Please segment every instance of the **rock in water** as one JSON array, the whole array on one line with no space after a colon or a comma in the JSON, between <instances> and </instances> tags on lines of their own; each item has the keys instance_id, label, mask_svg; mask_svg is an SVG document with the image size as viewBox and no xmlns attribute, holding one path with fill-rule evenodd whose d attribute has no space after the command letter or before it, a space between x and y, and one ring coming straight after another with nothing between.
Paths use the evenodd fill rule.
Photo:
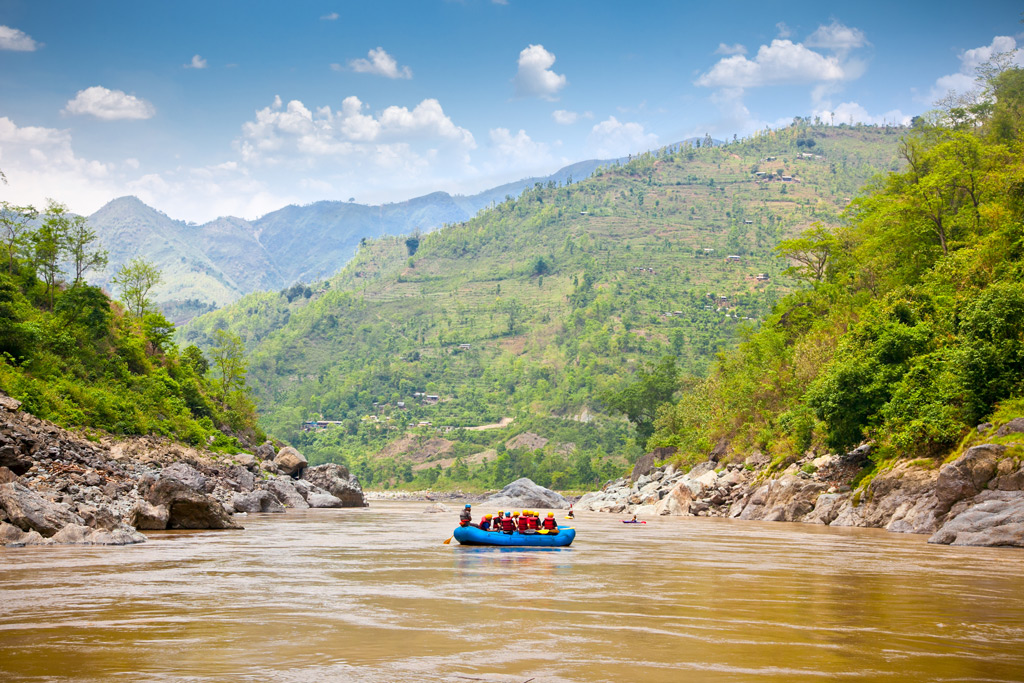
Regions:
<instances>
[{"instance_id":1,"label":"rock in water","mask_svg":"<svg viewBox=\"0 0 1024 683\"><path fill-rule=\"evenodd\" d=\"M169 512L166 506L160 505L155 506L144 500L138 500L135 504L130 513L128 518L130 525L139 530L163 530L167 528L169 517Z\"/></svg>"},{"instance_id":2,"label":"rock in water","mask_svg":"<svg viewBox=\"0 0 1024 683\"><path fill-rule=\"evenodd\" d=\"M307 459L295 449L291 447L284 447L278 453L274 460L275 465L279 468L282 473L290 475L300 473L307 467L308 463Z\"/></svg>"},{"instance_id":3,"label":"rock in water","mask_svg":"<svg viewBox=\"0 0 1024 683\"><path fill-rule=\"evenodd\" d=\"M507 485L500 491L483 501L487 505L507 509L520 507L550 509L566 509L570 507L569 501L559 494L536 484L528 478L523 477Z\"/></svg>"},{"instance_id":4,"label":"rock in water","mask_svg":"<svg viewBox=\"0 0 1024 683\"><path fill-rule=\"evenodd\" d=\"M290 477L282 475L268 482L268 490L286 507L301 509L305 509L310 507L309 505L292 483Z\"/></svg>"},{"instance_id":5,"label":"rock in water","mask_svg":"<svg viewBox=\"0 0 1024 683\"><path fill-rule=\"evenodd\" d=\"M344 507L342 500L327 492L310 492L307 497L307 502L311 508L339 508Z\"/></svg>"},{"instance_id":6,"label":"rock in water","mask_svg":"<svg viewBox=\"0 0 1024 683\"><path fill-rule=\"evenodd\" d=\"M440 502L435 502L427 507L423 512L426 513L450 513L452 509Z\"/></svg>"},{"instance_id":7,"label":"rock in water","mask_svg":"<svg viewBox=\"0 0 1024 683\"><path fill-rule=\"evenodd\" d=\"M233 500L233 507L236 512L255 513L281 513L285 512L285 508L280 502L274 494L267 490L257 490L250 493L242 494L235 494Z\"/></svg>"},{"instance_id":8,"label":"rock in water","mask_svg":"<svg viewBox=\"0 0 1024 683\"><path fill-rule=\"evenodd\" d=\"M367 503L359 482L344 466L332 463L307 468L303 474L303 478L341 500L343 507L366 507Z\"/></svg>"},{"instance_id":9,"label":"rock in water","mask_svg":"<svg viewBox=\"0 0 1024 683\"><path fill-rule=\"evenodd\" d=\"M52 536L68 524L83 524L83 519L65 505L47 501L30 489L16 482L0 485L0 505L6 512L9 522L25 531L35 531L45 537Z\"/></svg>"},{"instance_id":10,"label":"rock in water","mask_svg":"<svg viewBox=\"0 0 1024 683\"><path fill-rule=\"evenodd\" d=\"M978 546L1007 546L1024 547L1024 496L1017 492L992 492L986 493L997 497L981 502L947 522L929 539L929 543Z\"/></svg>"},{"instance_id":11,"label":"rock in water","mask_svg":"<svg viewBox=\"0 0 1024 683\"><path fill-rule=\"evenodd\" d=\"M220 502L211 496L193 489L175 477L161 477L150 488L145 499L154 506L164 505L169 514L167 528L174 529L241 529L242 527L231 519L224 507Z\"/></svg>"}]
</instances>

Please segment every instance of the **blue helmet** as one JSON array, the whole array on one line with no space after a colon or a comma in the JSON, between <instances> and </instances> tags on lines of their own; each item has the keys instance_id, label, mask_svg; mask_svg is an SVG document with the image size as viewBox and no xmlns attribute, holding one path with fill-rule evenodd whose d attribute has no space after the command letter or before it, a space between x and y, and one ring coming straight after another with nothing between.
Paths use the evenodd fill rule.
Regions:
<instances>
[{"instance_id":1,"label":"blue helmet","mask_svg":"<svg viewBox=\"0 0 1024 683\"><path fill-rule=\"evenodd\" d=\"M471 508L471 504L466 504L465 507L466 508L468 509Z\"/></svg>"},{"instance_id":2,"label":"blue helmet","mask_svg":"<svg viewBox=\"0 0 1024 683\"><path fill-rule=\"evenodd\" d=\"M506 512L505 515L505 517L511 517L511 512Z\"/></svg>"}]
</instances>

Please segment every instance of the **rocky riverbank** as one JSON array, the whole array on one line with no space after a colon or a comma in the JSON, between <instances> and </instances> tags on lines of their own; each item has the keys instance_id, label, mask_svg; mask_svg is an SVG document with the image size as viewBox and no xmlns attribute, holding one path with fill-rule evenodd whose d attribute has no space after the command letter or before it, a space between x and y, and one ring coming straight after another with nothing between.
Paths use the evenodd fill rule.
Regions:
<instances>
[{"instance_id":1,"label":"rocky riverbank","mask_svg":"<svg viewBox=\"0 0 1024 683\"><path fill-rule=\"evenodd\" d=\"M628 477L608 482L601 491L585 494L576 505L576 509L636 515L640 518L664 515L718 516L749 520L801 522L837 526L876 527L895 532L929 534L929 542L955 545L1024 547L1024 419L1019 418L997 428L983 424L978 430L1008 443L984 443L970 447L952 461L942 464L930 460L898 461L869 480L853 485L856 475L869 463L870 447L866 445L843 455L807 456L780 473L769 476L767 458L756 453L741 460L722 446L706 461L683 473L673 465L654 467L655 459L665 459L671 452L647 454ZM1019 434L1021 443L1012 440Z\"/></svg>"},{"instance_id":2,"label":"rocky riverbank","mask_svg":"<svg viewBox=\"0 0 1024 683\"><path fill-rule=\"evenodd\" d=\"M67 544L120 545L145 542L144 530L181 529L240 529L243 514L281 512L288 508L354 507L367 505L360 484L343 466L330 464L310 468L302 455L288 446L277 451L269 441L248 454L222 455L151 437L116 439L108 437L93 441L21 411L18 401L0 394L0 546Z\"/></svg>"}]
</instances>

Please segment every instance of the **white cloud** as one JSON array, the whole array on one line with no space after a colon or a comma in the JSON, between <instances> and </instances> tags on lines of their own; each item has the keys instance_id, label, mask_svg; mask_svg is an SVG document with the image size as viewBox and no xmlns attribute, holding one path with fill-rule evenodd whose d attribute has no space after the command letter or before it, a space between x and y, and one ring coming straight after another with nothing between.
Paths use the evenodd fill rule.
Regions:
<instances>
[{"instance_id":1,"label":"white cloud","mask_svg":"<svg viewBox=\"0 0 1024 683\"><path fill-rule=\"evenodd\" d=\"M560 125L571 125L577 122L579 118L579 114L576 112L564 110L555 110L552 114L553 120Z\"/></svg>"},{"instance_id":2,"label":"white cloud","mask_svg":"<svg viewBox=\"0 0 1024 683\"><path fill-rule=\"evenodd\" d=\"M350 60L349 65L352 70L359 73L367 73L394 79L412 79L412 70L407 66L398 67L396 60L381 47L369 51L367 60L362 58Z\"/></svg>"},{"instance_id":3,"label":"white cloud","mask_svg":"<svg viewBox=\"0 0 1024 683\"><path fill-rule=\"evenodd\" d=\"M788 25L784 21L776 22L776 29L778 33L778 37L782 39L788 38L792 35L792 31Z\"/></svg>"},{"instance_id":4,"label":"white cloud","mask_svg":"<svg viewBox=\"0 0 1024 683\"><path fill-rule=\"evenodd\" d=\"M336 12L331 12L320 17L320 20L325 21L334 21L338 19L340 15Z\"/></svg>"},{"instance_id":5,"label":"white cloud","mask_svg":"<svg viewBox=\"0 0 1024 683\"><path fill-rule=\"evenodd\" d=\"M912 117L897 109L886 112L880 115L871 115L861 104L854 102L844 102L833 108L827 109L815 109L812 116L819 117L824 123L837 125L861 123L870 124L884 124L909 125Z\"/></svg>"},{"instance_id":6,"label":"white cloud","mask_svg":"<svg viewBox=\"0 0 1024 683\"><path fill-rule=\"evenodd\" d=\"M39 44L27 34L18 29L2 25L0 25L0 50L19 51L34 51L38 48Z\"/></svg>"},{"instance_id":7,"label":"white cloud","mask_svg":"<svg viewBox=\"0 0 1024 683\"><path fill-rule=\"evenodd\" d=\"M550 100L555 100L557 94L567 83L567 76L557 74L550 69L556 60L555 56L540 45L530 45L520 52L518 60L518 70L514 80L516 88L516 95L522 97L538 97Z\"/></svg>"},{"instance_id":8,"label":"white cloud","mask_svg":"<svg viewBox=\"0 0 1024 683\"><path fill-rule=\"evenodd\" d=\"M148 119L155 115L155 109L152 104L147 101L125 93L119 90L111 90L101 86L95 86L79 91L73 99L69 100L63 112L72 115L90 115L103 120L142 119Z\"/></svg>"},{"instance_id":9,"label":"white cloud","mask_svg":"<svg viewBox=\"0 0 1024 683\"><path fill-rule=\"evenodd\" d=\"M869 45L865 35L860 29L846 26L834 20L829 26L820 25L804 42L806 46L833 50L842 53Z\"/></svg>"},{"instance_id":10,"label":"white cloud","mask_svg":"<svg viewBox=\"0 0 1024 683\"><path fill-rule=\"evenodd\" d=\"M633 122L619 122L614 116L610 116L607 120L600 122L594 126L587 140L587 146L591 153L599 157L616 157L646 151L656 146L658 141L657 135L645 132L641 124Z\"/></svg>"},{"instance_id":11,"label":"white cloud","mask_svg":"<svg viewBox=\"0 0 1024 683\"><path fill-rule=\"evenodd\" d=\"M997 55L1008 54L1010 62L1013 66L1024 67L1024 50L1018 48L1015 38L1008 36L996 36L989 45L966 50L958 57L961 63L959 72L939 77L924 98L928 103L935 103L949 95L964 95L978 89L976 70Z\"/></svg>"},{"instance_id":12,"label":"white cloud","mask_svg":"<svg viewBox=\"0 0 1024 683\"><path fill-rule=\"evenodd\" d=\"M192 57L191 63L184 65L185 68L199 69L203 69L207 68L207 60L197 54Z\"/></svg>"},{"instance_id":13,"label":"white cloud","mask_svg":"<svg viewBox=\"0 0 1024 683\"><path fill-rule=\"evenodd\" d=\"M499 163L516 167L534 167L550 162L550 151L549 146L543 143L533 141L525 131L521 129L514 136L507 128L496 128L489 131L490 140L496 151Z\"/></svg>"},{"instance_id":14,"label":"white cloud","mask_svg":"<svg viewBox=\"0 0 1024 683\"><path fill-rule=\"evenodd\" d=\"M724 43L720 43L718 47L715 51L715 54L731 55L746 54L748 50L741 44L737 43L733 45L728 45Z\"/></svg>"},{"instance_id":15,"label":"white cloud","mask_svg":"<svg viewBox=\"0 0 1024 683\"><path fill-rule=\"evenodd\" d=\"M762 45L753 60L739 54L724 58L696 80L697 85L716 88L744 88L774 85L814 83L824 81L840 81L848 77L838 57L827 57L811 50L801 44L782 39L776 39L768 46Z\"/></svg>"}]
</instances>

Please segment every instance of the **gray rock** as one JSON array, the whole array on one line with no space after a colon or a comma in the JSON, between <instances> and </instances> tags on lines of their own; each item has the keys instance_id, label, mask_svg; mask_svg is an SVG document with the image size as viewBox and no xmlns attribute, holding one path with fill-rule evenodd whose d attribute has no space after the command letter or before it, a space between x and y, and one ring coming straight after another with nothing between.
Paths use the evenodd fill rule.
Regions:
<instances>
[{"instance_id":1,"label":"gray rock","mask_svg":"<svg viewBox=\"0 0 1024 683\"><path fill-rule=\"evenodd\" d=\"M344 466L334 463L330 463L307 468L303 473L303 479L315 485L334 496L341 499L344 507L366 507L367 503L359 482Z\"/></svg>"},{"instance_id":2,"label":"gray rock","mask_svg":"<svg viewBox=\"0 0 1024 683\"><path fill-rule=\"evenodd\" d=\"M277 466L272 460L267 460L260 463L260 469L269 474L277 475L281 473L280 469Z\"/></svg>"},{"instance_id":3,"label":"gray rock","mask_svg":"<svg viewBox=\"0 0 1024 683\"><path fill-rule=\"evenodd\" d=\"M201 492L207 492L207 477L201 473L189 464L182 462L176 462L162 469L161 477L164 478L172 477L185 484L189 488Z\"/></svg>"},{"instance_id":4,"label":"gray rock","mask_svg":"<svg viewBox=\"0 0 1024 683\"><path fill-rule=\"evenodd\" d=\"M980 424L976 426L976 430L979 434L983 434L992 428L994 424L987 422Z\"/></svg>"},{"instance_id":5,"label":"gray rock","mask_svg":"<svg viewBox=\"0 0 1024 683\"><path fill-rule=\"evenodd\" d=\"M536 484L528 478L523 477L507 485L500 491L485 499L484 503L505 509L514 508L566 509L570 506L570 502L559 494Z\"/></svg>"},{"instance_id":6,"label":"gray rock","mask_svg":"<svg viewBox=\"0 0 1024 683\"><path fill-rule=\"evenodd\" d=\"M169 517L169 512L166 506L162 505L153 505L141 499L136 501L128 516L128 522L132 527L142 530L163 530L167 528Z\"/></svg>"},{"instance_id":7,"label":"gray rock","mask_svg":"<svg viewBox=\"0 0 1024 683\"><path fill-rule=\"evenodd\" d=\"M807 523L829 525L836 519L842 506L848 499L848 494L832 493L826 493L818 496L813 510L802 520Z\"/></svg>"},{"instance_id":8,"label":"gray rock","mask_svg":"<svg viewBox=\"0 0 1024 683\"><path fill-rule=\"evenodd\" d=\"M227 474L227 480L236 486L231 487L239 491L250 492L254 490L256 482L255 476L245 466L237 465L230 468Z\"/></svg>"},{"instance_id":9,"label":"gray rock","mask_svg":"<svg viewBox=\"0 0 1024 683\"><path fill-rule=\"evenodd\" d=\"M958 501L972 497L986 488L989 481L996 475L999 457L1006 451L1005 446L990 444L971 447L957 459L943 466L940 470L934 486L934 493L938 503L940 513L945 513Z\"/></svg>"},{"instance_id":10,"label":"gray rock","mask_svg":"<svg viewBox=\"0 0 1024 683\"><path fill-rule=\"evenodd\" d=\"M934 534L929 539L929 543L977 546L1005 546L1024 547L1024 495L1013 493L1002 499L990 499L976 505L948 521Z\"/></svg>"},{"instance_id":11,"label":"gray rock","mask_svg":"<svg viewBox=\"0 0 1024 683\"><path fill-rule=\"evenodd\" d=\"M284 513L285 509L276 496L269 491L260 489L244 494L236 493L233 498L233 508L236 512L255 513Z\"/></svg>"},{"instance_id":12,"label":"gray rock","mask_svg":"<svg viewBox=\"0 0 1024 683\"><path fill-rule=\"evenodd\" d=\"M63 528L51 537L51 543L56 544L83 544L87 542L86 540L93 530L87 526L75 524L69 524Z\"/></svg>"},{"instance_id":13,"label":"gray rock","mask_svg":"<svg viewBox=\"0 0 1024 683\"><path fill-rule=\"evenodd\" d=\"M267 488L285 507L299 509L305 509L311 507L296 489L290 477L285 475L281 475L267 483Z\"/></svg>"},{"instance_id":14,"label":"gray rock","mask_svg":"<svg viewBox=\"0 0 1024 683\"><path fill-rule=\"evenodd\" d=\"M423 512L426 513L448 513L452 512L451 508L439 502L435 502L428 506Z\"/></svg>"},{"instance_id":15,"label":"gray rock","mask_svg":"<svg viewBox=\"0 0 1024 683\"><path fill-rule=\"evenodd\" d=\"M34 464L24 442L18 441L6 443L0 443L0 466L6 467L16 475L21 476L28 472Z\"/></svg>"},{"instance_id":16,"label":"gray rock","mask_svg":"<svg viewBox=\"0 0 1024 683\"><path fill-rule=\"evenodd\" d=\"M306 499L310 508L339 508L344 507L343 501L329 493L325 492L310 492Z\"/></svg>"},{"instance_id":17,"label":"gray rock","mask_svg":"<svg viewBox=\"0 0 1024 683\"><path fill-rule=\"evenodd\" d=\"M45 537L50 537L68 524L82 524L83 520L66 505L58 503L51 503L20 483L12 482L0 485L0 506L5 510L9 522L25 531L36 531Z\"/></svg>"},{"instance_id":18,"label":"gray rock","mask_svg":"<svg viewBox=\"0 0 1024 683\"><path fill-rule=\"evenodd\" d=\"M276 450L270 441L266 441L255 449L254 455L261 460L272 460L276 454Z\"/></svg>"},{"instance_id":19,"label":"gray rock","mask_svg":"<svg viewBox=\"0 0 1024 683\"><path fill-rule=\"evenodd\" d=\"M996 436L1006 436L1011 434L1024 432L1024 417L1018 417L1006 423L998 428L996 432Z\"/></svg>"},{"instance_id":20,"label":"gray rock","mask_svg":"<svg viewBox=\"0 0 1024 683\"><path fill-rule=\"evenodd\" d=\"M250 468L255 466L257 461L256 457L252 454L246 453L238 453L232 456L232 459L239 465L246 468Z\"/></svg>"},{"instance_id":21,"label":"gray rock","mask_svg":"<svg viewBox=\"0 0 1024 683\"><path fill-rule=\"evenodd\" d=\"M177 478L161 476L150 488L145 499L153 505L163 505L169 512L167 528L174 529L238 529L243 528L231 519L224 507L216 498L191 488Z\"/></svg>"},{"instance_id":22,"label":"gray rock","mask_svg":"<svg viewBox=\"0 0 1024 683\"><path fill-rule=\"evenodd\" d=\"M292 447L288 446L281 449L274 459L274 462L282 473L289 475L299 473L308 466L308 461L302 454Z\"/></svg>"},{"instance_id":23,"label":"gray rock","mask_svg":"<svg viewBox=\"0 0 1024 683\"><path fill-rule=\"evenodd\" d=\"M47 543L47 539L43 538L37 531L33 531L26 532L19 528L4 522L0 522L0 546L10 546L15 547L31 545L43 545Z\"/></svg>"},{"instance_id":24,"label":"gray rock","mask_svg":"<svg viewBox=\"0 0 1024 683\"><path fill-rule=\"evenodd\" d=\"M98 529L111 530L118 528L122 523L120 519L108 508L102 505L98 506L93 506L85 504L79 504L77 508L77 512L87 526Z\"/></svg>"}]
</instances>

